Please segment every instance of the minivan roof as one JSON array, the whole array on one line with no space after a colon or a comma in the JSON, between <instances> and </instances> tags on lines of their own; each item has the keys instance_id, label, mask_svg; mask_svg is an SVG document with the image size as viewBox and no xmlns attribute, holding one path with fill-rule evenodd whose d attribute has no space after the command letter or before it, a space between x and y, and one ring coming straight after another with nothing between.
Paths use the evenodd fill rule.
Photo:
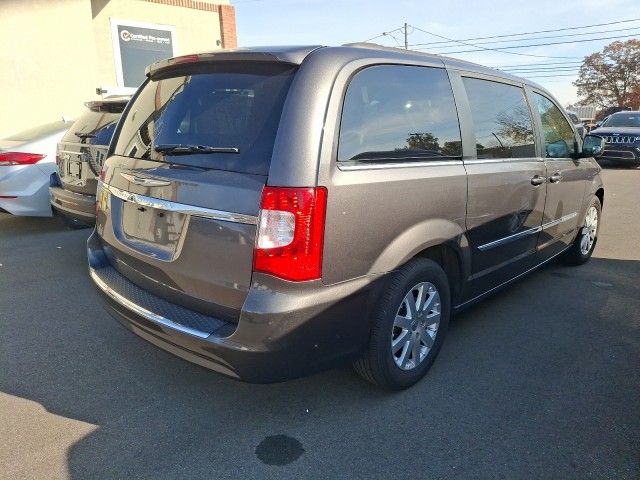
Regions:
<instances>
[{"instance_id":1,"label":"minivan roof","mask_svg":"<svg viewBox=\"0 0 640 480\"><path fill-rule=\"evenodd\" d=\"M387 47L372 43L353 43L340 46L330 47L318 45L304 46L264 46L219 50L169 58L153 64L147 67L146 72L147 76L151 76L160 70L181 64L202 62L225 61L269 61L300 65L313 51L321 55L333 56L340 62L375 58L379 60L411 60L430 61L436 63L441 63L444 67L500 77L513 81L527 84L541 90L546 91L542 86L524 78L512 75L503 71L467 61L425 52L392 47Z\"/></svg>"}]
</instances>

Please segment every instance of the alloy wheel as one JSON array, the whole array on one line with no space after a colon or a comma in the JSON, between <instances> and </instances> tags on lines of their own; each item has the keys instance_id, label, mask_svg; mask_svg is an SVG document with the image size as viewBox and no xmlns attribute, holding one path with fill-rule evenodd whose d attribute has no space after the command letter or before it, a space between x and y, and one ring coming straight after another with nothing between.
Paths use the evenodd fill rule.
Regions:
<instances>
[{"instance_id":1,"label":"alloy wheel","mask_svg":"<svg viewBox=\"0 0 640 480\"><path fill-rule=\"evenodd\" d=\"M441 317L441 301L439 292L433 284L428 282L421 282L412 287L405 295L396 313L391 336L391 350L394 361L398 367L404 370L412 370L422 363L433 346L435 341Z\"/></svg>"},{"instance_id":2,"label":"alloy wheel","mask_svg":"<svg viewBox=\"0 0 640 480\"><path fill-rule=\"evenodd\" d=\"M598 223L598 212L595 206L591 206L587 212L581 233L582 237L580 243L580 250L583 255L587 255L590 251L596 239Z\"/></svg>"}]
</instances>

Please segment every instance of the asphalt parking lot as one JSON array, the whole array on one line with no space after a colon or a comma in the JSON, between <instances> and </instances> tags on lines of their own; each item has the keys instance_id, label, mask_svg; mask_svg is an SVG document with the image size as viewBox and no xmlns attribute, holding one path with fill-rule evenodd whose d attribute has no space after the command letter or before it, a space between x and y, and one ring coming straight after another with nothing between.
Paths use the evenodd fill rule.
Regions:
<instances>
[{"instance_id":1,"label":"asphalt parking lot","mask_svg":"<svg viewBox=\"0 0 640 480\"><path fill-rule=\"evenodd\" d=\"M295 478L557 478L640 479L640 170L606 169L604 173L606 189L602 227L593 260L580 268L551 265L455 318L439 358L426 378L412 389L391 395L365 383L348 367L281 384L253 385L235 382L174 357L144 342L113 321L98 303L86 271L85 242L90 230L68 231L58 219L16 218L0 213L0 478L206 478L210 479Z\"/></svg>"}]
</instances>

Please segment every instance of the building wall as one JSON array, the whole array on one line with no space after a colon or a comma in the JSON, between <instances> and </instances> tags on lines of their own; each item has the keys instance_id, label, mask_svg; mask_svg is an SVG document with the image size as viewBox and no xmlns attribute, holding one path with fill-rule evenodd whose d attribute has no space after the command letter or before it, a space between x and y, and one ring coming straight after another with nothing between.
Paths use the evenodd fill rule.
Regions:
<instances>
[{"instance_id":1,"label":"building wall","mask_svg":"<svg viewBox=\"0 0 640 480\"><path fill-rule=\"evenodd\" d=\"M36 125L60 119L62 115L73 116L79 111L84 101L93 98L97 79L95 51L90 3L85 0L32 0L12 1L2 0L0 7L0 138Z\"/></svg>"},{"instance_id":2,"label":"building wall","mask_svg":"<svg viewBox=\"0 0 640 480\"><path fill-rule=\"evenodd\" d=\"M115 60L111 32L111 19L176 26L176 55L236 46L234 8L225 0L0 0L0 138L36 125L54 121L64 116L73 118L82 111L83 103L96 98L95 87L117 87Z\"/></svg>"},{"instance_id":3,"label":"building wall","mask_svg":"<svg viewBox=\"0 0 640 480\"><path fill-rule=\"evenodd\" d=\"M93 22L97 58L101 59L98 65L98 81L100 85L116 86L115 60L111 35L111 24L110 19L126 20L165 25L173 25L177 27L176 55L222 48L219 13L216 5L210 3L180 0L160 2L143 0L92 0L92 5L95 16ZM185 7L179 5L191 5L196 8Z\"/></svg>"}]
</instances>

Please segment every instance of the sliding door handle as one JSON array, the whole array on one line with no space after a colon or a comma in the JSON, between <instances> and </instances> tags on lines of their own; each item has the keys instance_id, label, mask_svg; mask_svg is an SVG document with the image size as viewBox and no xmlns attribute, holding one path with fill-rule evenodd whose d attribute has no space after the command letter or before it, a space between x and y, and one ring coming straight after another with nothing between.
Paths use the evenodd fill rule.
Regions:
<instances>
[{"instance_id":1,"label":"sliding door handle","mask_svg":"<svg viewBox=\"0 0 640 480\"><path fill-rule=\"evenodd\" d=\"M553 183L557 183L561 181L562 179L563 178L561 173L559 172L557 172L555 173L549 177L550 182Z\"/></svg>"},{"instance_id":2,"label":"sliding door handle","mask_svg":"<svg viewBox=\"0 0 640 480\"><path fill-rule=\"evenodd\" d=\"M546 177L538 175L535 175L535 176L531 178L531 184L535 186L538 186L544 183L546 179Z\"/></svg>"}]
</instances>

